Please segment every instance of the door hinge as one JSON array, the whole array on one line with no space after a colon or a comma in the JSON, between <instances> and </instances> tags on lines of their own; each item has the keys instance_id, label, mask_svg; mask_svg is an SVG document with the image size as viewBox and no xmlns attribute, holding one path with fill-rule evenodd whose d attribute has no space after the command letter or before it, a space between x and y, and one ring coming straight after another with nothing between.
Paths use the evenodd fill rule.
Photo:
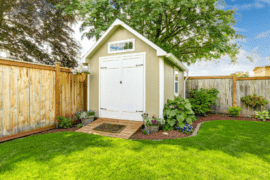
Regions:
<instances>
[{"instance_id":1,"label":"door hinge","mask_svg":"<svg viewBox=\"0 0 270 180\"><path fill-rule=\"evenodd\" d=\"M138 64L135 66L143 66L143 64Z\"/></svg>"},{"instance_id":2,"label":"door hinge","mask_svg":"<svg viewBox=\"0 0 270 180\"><path fill-rule=\"evenodd\" d=\"M102 110L106 110L106 108L99 108Z\"/></svg>"},{"instance_id":3,"label":"door hinge","mask_svg":"<svg viewBox=\"0 0 270 180\"><path fill-rule=\"evenodd\" d=\"M106 69L108 67L101 67L101 69Z\"/></svg>"},{"instance_id":4,"label":"door hinge","mask_svg":"<svg viewBox=\"0 0 270 180\"><path fill-rule=\"evenodd\" d=\"M140 111L136 110L136 112L142 112L144 111Z\"/></svg>"}]
</instances>

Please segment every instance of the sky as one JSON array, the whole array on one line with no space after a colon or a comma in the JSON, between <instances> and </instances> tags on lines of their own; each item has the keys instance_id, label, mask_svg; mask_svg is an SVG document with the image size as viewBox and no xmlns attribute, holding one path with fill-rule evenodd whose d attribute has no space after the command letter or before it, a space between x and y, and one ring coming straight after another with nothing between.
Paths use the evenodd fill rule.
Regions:
<instances>
[{"instance_id":1,"label":"sky","mask_svg":"<svg viewBox=\"0 0 270 180\"><path fill-rule=\"evenodd\" d=\"M226 9L224 10L237 8L238 9L235 15L237 22L234 28L241 34L245 36L245 40L241 41L242 48L241 46L240 53L236 56L238 57L237 64L231 64L229 56L225 56L220 59L216 61L199 61L189 66L185 63L183 63L189 70L189 76L214 76L229 75L236 72L241 71L248 71L250 76L254 76L253 69L257 66L263 66L270 65L270 0L225 0L226 6L221 8ZM81 52L83 56L92 46L93 46L95 42L93 39L89 40L85 38L81 41L81 35L83 35L79 32L80 22L73 29L75 30L74 37L80 42L82 47ZM250 56L255 57L255 61L253 62L246 58L246 56Z\"/></svg>"}]
</instances>

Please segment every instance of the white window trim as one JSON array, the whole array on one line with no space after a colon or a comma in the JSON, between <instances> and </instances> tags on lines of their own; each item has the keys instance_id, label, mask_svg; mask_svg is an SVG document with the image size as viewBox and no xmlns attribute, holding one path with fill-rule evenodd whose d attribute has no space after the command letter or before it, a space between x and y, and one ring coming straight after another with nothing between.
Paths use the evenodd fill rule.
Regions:
<instances>
[{"instance_id":1,"label":"white window trim","mask_svg":"<svg viewBox=\"0 0 270 180\"><path fill-rule=\"evenodd\" d=\"M175 96L179 96L179 72L177 68L175 66L174 68L174 72L173 75L174 73L173 79L174 77L173 81L174 85L174 94ZM175 82L178 82L178 93L175 92ZM175 71L177 71L178 75L178 81L175 81Z\"/></svg>"},{"instance_id":2,"label":"white window trim","mask_svg":"<svg viewBox=\"0 0 270 180\"><path fill-rule=\"evenodd\" d=\"M122 40L118 41L108 42L108 54L113 54L117 53L130 52L135 51L135 39L129 39L125 40ZM129 49L116 51L110 51L110 46L111 44L120 43L124 43L125 42L132 42L133 44L133 49Z\"/></svg>"}]
</instances>

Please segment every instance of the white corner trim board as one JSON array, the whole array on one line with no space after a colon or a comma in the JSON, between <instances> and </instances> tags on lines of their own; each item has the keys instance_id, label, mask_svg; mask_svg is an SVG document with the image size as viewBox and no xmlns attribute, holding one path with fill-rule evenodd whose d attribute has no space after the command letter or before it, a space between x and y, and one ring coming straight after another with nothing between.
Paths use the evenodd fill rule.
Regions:
<instances>
[{"instance_id":1,"label":"white corner trim board","mask_svg":"<svg viewBox=\"0 0 270 180\"><path fill-rule=\"evenodd\" d=\"M159 118L163 118L163 114L164 102L164 60L163 58L159 58Z\"/></svg>"},{"instance_id":2,"label":"white corner trim board","mask_svg":"<svg viewBox=\"0 0 270 180\"><path fill-rule=\"evenodd\" d=\"M87 111L90 111L90 74L88 74L87 77ZM88 68L90 71L90 64L88 64Z\"/></svg>"}]
</instances>

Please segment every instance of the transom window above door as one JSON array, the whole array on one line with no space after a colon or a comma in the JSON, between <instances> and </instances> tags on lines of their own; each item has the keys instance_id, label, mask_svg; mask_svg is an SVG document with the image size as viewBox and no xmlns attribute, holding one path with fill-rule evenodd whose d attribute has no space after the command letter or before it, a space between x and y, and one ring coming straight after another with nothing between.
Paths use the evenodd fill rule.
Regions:
<instances>
[{"instance_id":1,"label":"transom window above door","mask_svg":"<svg viewBox=\"0 0 270 180\"><path fill-rule=\"evenodd\" d=\"M115 53L119 53L126 52L135 51L135 39L129 39L127 40L118 41L110 42L108 44L108 53L110 54Z\"/></svg>"}]
</instances>

